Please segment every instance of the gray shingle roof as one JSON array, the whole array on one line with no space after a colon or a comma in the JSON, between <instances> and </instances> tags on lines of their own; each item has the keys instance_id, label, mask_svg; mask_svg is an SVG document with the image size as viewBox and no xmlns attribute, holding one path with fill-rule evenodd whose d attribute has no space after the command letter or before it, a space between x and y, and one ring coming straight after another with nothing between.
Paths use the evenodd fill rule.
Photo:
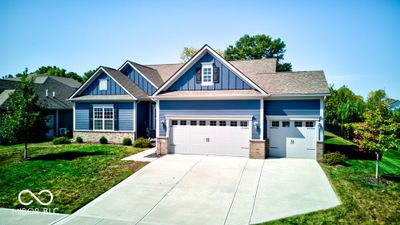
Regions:
<instances>
[{"instance_id":1,"label":"gray shingle roof","mask_svg":"<svg viewBox=\"0 0 400 225\"><path fill-rule=\"evenodd\" d=\"M249 74L248 77L261 87L265 91L269 94L274 95L281 95L322 94L329 94L328 85L323 71L299 71L297 72L282 72L276 73L254 74Z\"/></svg>"},{"instance_id":2,"label":"gray shingle roof","mask_svg":"<svg viewBox=\"0 0 400 225\"><path fill-rule=\"evenodd\" d=\"M129 61L133 66L134 66L156 86L156 88L160 87L164 82L160 75L158 71L150 67L139 64L135 62Z\"/></svg>"},{"instance_id":3,"label":"gray shingle roof","mask_svg":"<svg viewBox=\"0 0 400 225\"><path fill-rule=\"evenodd\" d=\"M102 68L120 84L131 94L136 98L140 100L148 100L149 98L149 96L140 88L133 82L124 74L118 70L111 68L102 66Z\"/></svg>"},{"instance_id":4,"label":"gray shingle roof","mask_svg":"<svg viewBox=\"0 0 400 225\"><path fill-rule=\"evenodd\" d=\"M221 97L236 96L261 95L261 93L255 90L204 90L200 91L178 91L164 92L159 94L158 96L163 97L183 97L181 96L190 97L203 97L216 96Z\"/></svg>"},{"instance_id":5,"label":"gray shingle roof","mask_svg":"<svg viewBox=\"0 0 400 225\"><path fill-rule=\"evenodd\" d=\"M88 101L95 100L109 100L128 101L132 101L132 97L128 95L85 95L83 96L75 97L74 100Z\"/></svg>"}]
</instances>

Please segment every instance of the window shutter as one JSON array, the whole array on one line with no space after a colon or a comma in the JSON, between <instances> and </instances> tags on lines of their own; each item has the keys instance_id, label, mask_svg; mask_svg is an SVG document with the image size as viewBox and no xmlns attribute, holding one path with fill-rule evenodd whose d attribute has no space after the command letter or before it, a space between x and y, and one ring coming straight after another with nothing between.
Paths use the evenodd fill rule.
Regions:
<instances>
[{"instance_id":1,"label":"window shutter","mask_svg":"<svg viewBox=\"0 0 400 225\"><path fill-rule=\"evenodd\" d=\"M91 105L89 108L89 130L93 130L93 108Z\"/></svg>"},{"instance_id":2,"label":"window shutter","mask_svg":"<svg viewBox=\"0 0 400 225\"><path fill-rule=\"evenodd\" d=\"M119 123L118 116L119 118L118 108L116 107L114 107L114 130L119 130Z\"/></svg>"},{"instance_id":3,"label":"window shutter","mask_svg":"<svg viewBox=\"0 0 400 225\"><path fill-rule=\"evenodd\" d=\"M201 68L196 68L196 83L201 83Z\"/></svg>"},{"instance_id":4,"label":"window shutter","mask_svg":"<svg viewBox=\"0 0 400 225\"><path fill-rule=\"evenodd\" d=\"M213 82L215 83L219 83L220 78L219 80L220 75L219 72L219 67L217 67L214 63L213 68Z\"/></svg>"}]
</instances>

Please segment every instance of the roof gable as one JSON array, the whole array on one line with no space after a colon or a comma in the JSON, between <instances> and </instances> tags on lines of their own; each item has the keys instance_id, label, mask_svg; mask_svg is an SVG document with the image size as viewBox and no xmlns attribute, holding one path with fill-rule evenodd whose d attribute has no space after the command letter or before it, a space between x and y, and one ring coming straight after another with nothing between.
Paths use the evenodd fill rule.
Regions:
<instances>
[{"instance_id":1,"label":"roof gable","mask_svg":"<svg viewBox=\"0 0 400 225\"><path fill-rule=\"evenodd\" d=\"M175 91L182 90L186 91L207 90L250 90L254 89L240 77L237 75L230 69L210 54L208 52L203 56L195 63L178 79L166 90L169 91ZM211 85L204 86L200 83L196 81L196 71L202 68L202 63L212 63L219 71L219 77L218 82L216 82Z\"/></svg>"},{"instance_id":2,"label":"roof gable","mask_svg":"<svg viewBox=\"0 0 400 225\"><path fill-rule=\"evenodd\" d=\"M238 77L245 83L252 88L257 89L261 94L267 95L267 93L262 89L231 64L223 58L211 48L207 45L205 45L187 62L166 81L153 95L154 97L161 92L167 90L172 86L188 71L193 68L193 65L200 62L198 61L208 54L212 57L223 66L230 70L232 74L236 75Z\"/></svg>"},{"instance_id":3,"label":"roof gable","mask_svg":"<svg viewBox=\"0 0 400 225\"><path fill-rule=\"evenodd\" d=\"M133 62L128 61L118 70L120 71L124 74L133 82L145 92L149 95L152 95L163 82L159 76L157 71L153 69ZM155 85L154 82L158 83L160 85ZM151 78L153 79L148 79Z\"/></svg>"},{"instance_id":4,"label":"roof gable","mask_svg":"<svg viewBox=\"0 0 400 225\"><path fill-rule=\"evenodd\" d=\"M89 85L78 95L76 96L91 95L126 95L128 94L122 87L103 71L97 77L97 78L92 81L90 85ZM100 90L99 87L100 80L107 80L107 89L105 90Z\"/></svg>"}]
</instances>

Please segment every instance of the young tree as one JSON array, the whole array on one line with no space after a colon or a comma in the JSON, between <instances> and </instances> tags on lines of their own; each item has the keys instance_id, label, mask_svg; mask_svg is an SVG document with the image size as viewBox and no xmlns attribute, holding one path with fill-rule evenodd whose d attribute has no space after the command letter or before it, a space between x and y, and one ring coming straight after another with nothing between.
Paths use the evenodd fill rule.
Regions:
<instances>
[{"instance_id":1,"label":"young tree","mask_svg":"<svg viewBox=\"0 0 400 225\"><path fill-rule=\"evenodd\" d=\"M40 136L44 136L47 129L43 109L38 102L38 96L35 91L34 84L34 77L28 77L26 70L15 90L10 96L9 100L7 102L7 108L5 113L2 117L2 123L0 128L0 132L3 138L15 143L24 143L25 145L23 156L25 160L28 158L28 143Z\"/></svg>"},{"instance_id":2,"label":"young tree","mask_svg":"<svg viewBox=\"0 0 400 225\"><path fill-rule=\"evenodd\" d=\"M287 71L291 71L292 67L291 63L282 63L284 56L286 44L279 38L273 40L271 37L264 34L258 35L250 36L246 34L237 41L234 46L230 45L224 52L225 59L230 60L255 59L277 58L277 71L280 72Z\"/></svg>"},{"instance_id":3,"label":"young tree","mask_svg":"<svg viewBox=\"0 0 400 225\"><path fill-rule=\"evenodd\" d=\"M396 137L397 133L400 129L399 123L395 121L393 116L387 105L383 103L378 103L374 109L368 109L364 114L365 120L363 124L355 131L355 135L354 141L359 149L368 151L372 152L376 154L376 169L375 178L379 181L379 161L382 157L384 153L390 150L398 150L400 146L399 139Z\"/></svg>"},{"instance_id":4,"label":"young tree","mask_svg":"<svg viewBox=\"0 0 400 225\"><path fill-rule=\"evenodd\" d=\"M377 105L375 104L382 103L386 98L386 92L383 90L375 90L377 91L373 91L369 92L368 97L366 103L368 108L372 109Z\"/></svg>"}]
</instances>

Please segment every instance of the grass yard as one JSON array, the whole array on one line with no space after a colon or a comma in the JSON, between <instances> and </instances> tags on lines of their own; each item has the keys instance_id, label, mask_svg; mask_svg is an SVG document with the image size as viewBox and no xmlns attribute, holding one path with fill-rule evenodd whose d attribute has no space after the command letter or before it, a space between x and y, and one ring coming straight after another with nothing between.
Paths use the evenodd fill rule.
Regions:
<instances>
[{"instance_id":1,"label":"grass yard","mask_svg":"<svg viewBox=\"0 0 400 225\"><path fill-rule=\"evenodd\" d=\"M46 189L52 192L54 196L53 202L47 206L42 206L36 203L26 207L33 208L58 208L58 213L72 213L89 202L144 166L147 163L127 161L123 161L120 159L143 150L125 146L86 144L75 144L54 146L50 141L45 143L38 143L29 145L29 155L31 159L27 161L21 160L21 154L23 150L23 145L5 146L0 146L0 207L5 208L25 208L19 202L17 197L20 191L27 189L36 194L40 191ZM44 203L49 199L48 195L43 194L40 198ZM26 194L26 202L34 198Z\"/></svg>"},{"instance_id":2,"label":"grass yard","mask_svg":"<svg viewBox=\"0 0 400 225\"><path fill-rule=\"evenodd\" d=\"M374 176L375 168L375 161L366 159L351 158L347 161L348 165L344 167L339 167L322 165L322 167L329 178L343 204L335 208L280 220L267 223L268 224L400 224L400 185L399 181L400 175L400 151L386 153L381 162L381 175L391 181L391 185L385 186L372 185L365 182L365 178ZM331 149L344 149L344 152L354 149L352 143L326 131L326 144L330 145ZM349 152L350 156L358 155Z\"/></svg>"}]
</instances>

